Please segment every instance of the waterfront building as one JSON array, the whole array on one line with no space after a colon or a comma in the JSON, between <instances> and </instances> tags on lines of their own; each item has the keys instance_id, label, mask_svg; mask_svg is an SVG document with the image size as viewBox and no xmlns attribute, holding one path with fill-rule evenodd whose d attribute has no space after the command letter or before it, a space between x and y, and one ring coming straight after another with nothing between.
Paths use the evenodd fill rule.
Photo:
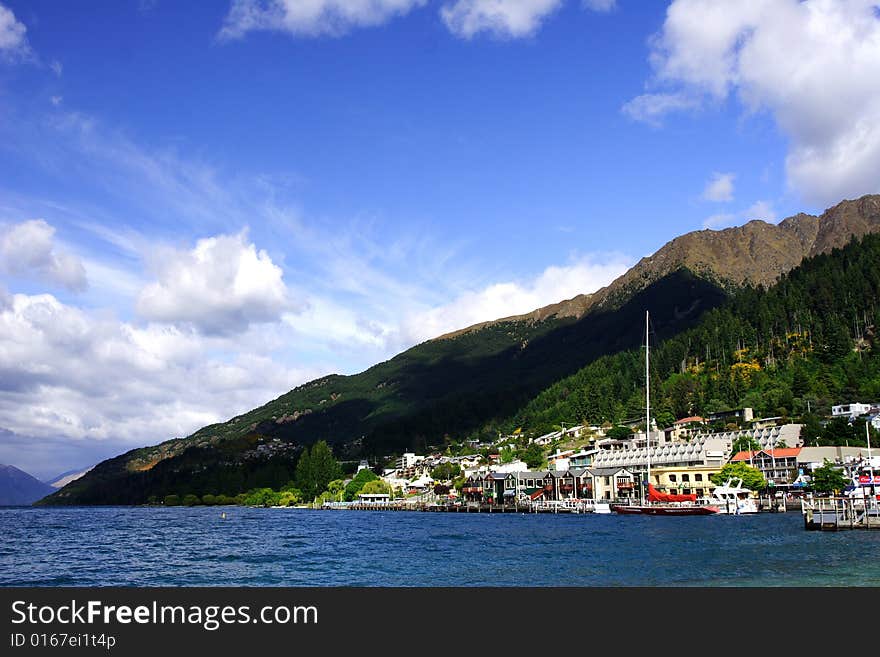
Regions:
<instances>
[{"instance_id":1,"label":"waterfront building","mask_svg":"<svg viewBox=\"0 0 880 657\"><path fill-rule=\"evenodd\" d=\"M623 467L595 467L590 469L593 482L593 499L598 500L623 499L636 499L639 495L636 485L636 473Z\"/></svg>"},{"instance_id":2,"label":"waterfront building","mask_svg":"<svg viewBox=\"0 0 880 657\"><path fill-rule=\"evenodd\" d=\"M651 482L657 490L672 494L695 494L699 497L708 497L716 486L711 481L710 477L720 471L721 467L717 465L702 465L682 467L657 467L651 466Z\"/></svg>"}]
</instances>

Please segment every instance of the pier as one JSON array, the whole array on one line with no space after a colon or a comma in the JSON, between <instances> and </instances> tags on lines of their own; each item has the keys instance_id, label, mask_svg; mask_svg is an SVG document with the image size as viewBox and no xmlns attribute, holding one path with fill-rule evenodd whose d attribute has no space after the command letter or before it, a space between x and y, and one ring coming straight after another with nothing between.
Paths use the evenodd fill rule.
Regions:
<instances>
[{"instance_id":1,"label":"pier","mask_svg":"<svg viewBox=\"0 0 880 657\"><path fill-rule=\"evenodd\" d=\"M868 499L841 497L819 498L811 500L802 500L801 504L805 529L813 531L870 530L880 530L880 502L876 499Z\"/></svg>"},{"instance_id":2,"label":"pier","mask_svg":"<svg viewBox=\"0 0 880 657\"><path fill-rule=\"evenodd\" d=\"M383 502L367 501L355 501L353 502L325 502L321 508L325 510L393 511L411 511L445 513L549 513L557 514L561 513L572 514L593 513L593 508L591 504L544 503L522 504L501 504L471 503L456 505L425 502L387 501Z\"/></svg>"}]
</instances>

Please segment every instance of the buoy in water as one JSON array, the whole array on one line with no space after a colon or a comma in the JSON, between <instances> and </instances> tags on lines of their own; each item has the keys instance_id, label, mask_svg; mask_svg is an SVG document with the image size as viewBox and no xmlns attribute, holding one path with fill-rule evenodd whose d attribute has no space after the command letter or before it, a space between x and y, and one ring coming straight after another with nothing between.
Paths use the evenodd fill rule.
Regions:
<instances>
[{"instance_id":1,"label":"buoy in water","mask_svg":"<svg viewBox=\"0 0 880 657\"><path fill-rule=\"evenodd\" d=\"M226 519L226 517L227 517L225 512L222 512L220 517L222 518L220 519Z\"/></svg>"}]
</instances>

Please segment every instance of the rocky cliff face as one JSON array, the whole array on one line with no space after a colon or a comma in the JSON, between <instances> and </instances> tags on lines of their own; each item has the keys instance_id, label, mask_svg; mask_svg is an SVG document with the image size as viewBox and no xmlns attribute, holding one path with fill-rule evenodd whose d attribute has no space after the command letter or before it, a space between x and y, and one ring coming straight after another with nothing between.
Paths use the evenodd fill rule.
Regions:
<instances>
[{"instance_id":1,"label":"rocky cliff face","mask_svg":"<svg viewBox=\"0 0 880 657\"><path fill-rule=\"evenodd\" d=\"M499 322L515 321L536 322L552 317L580 317L593 308L612 306L654 282L684 267L725 287L737 287L748 284L770 286L783 274L798 266L803 259L842 247L853 238L880 231L880 195L868 195L855 200L846 200L827 210L819 217L801 213L775 224L754 220L741 226L718 230L704 230L691 232L673 239L652 255L641 260L631 269L607 286L592 294L583 295L538 309L526 314L483 323L444 335L437 339L449 338Z\"/></svg>"}]
</instances>

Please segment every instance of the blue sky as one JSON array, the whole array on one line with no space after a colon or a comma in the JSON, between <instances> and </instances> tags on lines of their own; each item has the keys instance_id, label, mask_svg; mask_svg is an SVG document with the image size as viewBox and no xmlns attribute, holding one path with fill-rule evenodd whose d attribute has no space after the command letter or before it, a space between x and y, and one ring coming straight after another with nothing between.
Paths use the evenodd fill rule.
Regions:
<instances>
[{"instance_id":1,"label":"blue sky","mask_svg":"<svg viewBox=\"0 0 880 657\"><path fill-rule=\"evenodd\" d=\"M329 372L353 373L445 331L528 310L597 289L678 234L812 212L880 188L880 9L870 0L732 3L709 0L642 1L632 0L240 0L182 4L158 0L68 3L0 0L0 373L0 459L43 476L194 430L265 402L300 383Z\"/></svg>"}]
</instances>

